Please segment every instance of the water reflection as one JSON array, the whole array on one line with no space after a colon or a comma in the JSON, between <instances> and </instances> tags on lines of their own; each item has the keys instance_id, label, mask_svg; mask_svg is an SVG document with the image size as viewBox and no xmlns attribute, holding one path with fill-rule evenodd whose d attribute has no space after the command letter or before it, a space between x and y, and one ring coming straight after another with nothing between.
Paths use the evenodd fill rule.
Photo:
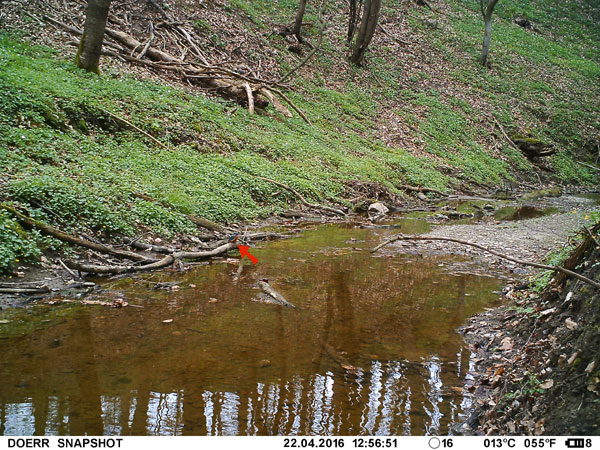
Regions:
<instances>
[{"instance_id":1,"label":"water reflection","mask_svg":"<svg viewBox=\"0 0 600 450\"><path fill-rule=\"evenodd\" d=\"M374 361L369 369L360 378L341 373L317 374L307 380L297 376L283 384L258 382L248 393L205 391L197 398L189 402L185 390L165 393L150 391L147 398L139 398L134 390L123 396L100 396L102 414L95 419L101 424L100 434L108 435L131 434L166 435L204 434L209 435L267 434L292 435L321 435L344 434L377 435L408 435L415 432L415 425L425 433L435 435L448 431L447 425L454 422L470 405L465 397L459 407L444 389L444 380L450 385L458 384L454 372L446 373L436 356L422 362L421 369L401 361ZM3 435L72 434L81 427L79 410L72 407L72 396L63 398L49 397L46 409L29 398L21 403L2 403L0 431ZM415 393L412 387L419 378L423 387ZM142 426L134 424L136 415L144 418ZM87 417L89 429L97 430L92 423L94 418ZM188 416L199 411L203 414L201 422L196 415ZM444 408L452 420L445 420Z\"/></svg>"},{"instance_id":2,"label":"water reflection","mask_svg":"<svg viewBox=\"0 0 600 450\"><path fill-rule=\"evenodd\" d=\"M370 247L382 237L367 230L325 227L296 240L273 243L255 251L262 264L245 267L237 285L231 281L238 268L219 263L181 275L154 274L152 281L180 281L181 290L170 292L147 289L147 283L120 281L114 286L143 308L108 309L91 307L51 308L46 316L52 325L39 323L35 332L13 333L10 338L0 339L0 379L5 381L0 393L0 435L60 434L153 435L306 435L314 434L379 435L446 434L470 405L470 399L450 388L463 385L472 358L454 329L468 316L494 301L499 281L470 275L453 275L443 272L444 259L415 257L373 257L367 252L352 251L351 247ZM298 308L293 310L254 303L256 279L267 278ZM33 316L20 319L29 327Z\"/></svg>"}]
</instances>

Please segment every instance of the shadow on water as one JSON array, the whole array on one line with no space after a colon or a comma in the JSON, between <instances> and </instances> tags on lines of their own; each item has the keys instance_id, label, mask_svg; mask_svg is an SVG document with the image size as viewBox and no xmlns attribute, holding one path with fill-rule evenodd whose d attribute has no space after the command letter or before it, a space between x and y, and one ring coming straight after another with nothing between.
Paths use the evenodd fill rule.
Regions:
<instances>
[{"instance_id":1,"label":"shadow on water","mask_svg":"<svg viewBox=\"0 0 600 450\"><path fill-rule=\"evenodd\" d=\"M72 306L52 309L65 312L63 317L33 331L1 339L0 435L58 434L193 435L436 434L447 433L470 406L470 398L455 387L463 386L472 358L455 329L469 316L498 301L493 291L501 285L498 279L445 271L457 259L434 257L372 255L366 251L392 232L337 226L323 226L294 239L269 243L252 250L260 264L247 264L236 282L237 264L219 263L198 267L184 274L157 273L143 279L115 281L111 287L122 291L130 303L143 306L118 309ZM253 302L257 294L256 281L265 278L298 308L290 309ZM155 290L148 281L179 281L180 291ZM25 310L15 322L30 320Z\"/></svg>"}]
</instances>

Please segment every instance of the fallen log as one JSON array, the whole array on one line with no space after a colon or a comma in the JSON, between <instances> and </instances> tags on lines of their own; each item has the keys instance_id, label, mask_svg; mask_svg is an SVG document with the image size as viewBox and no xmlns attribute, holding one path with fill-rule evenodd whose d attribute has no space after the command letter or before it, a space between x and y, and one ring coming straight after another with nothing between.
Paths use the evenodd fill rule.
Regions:
<instances>
[{"instance_id":1,"label":"fallen log","mask_svg":"<svg viewBox=\"0 0 600 450\"><path fill-rule=\"evenodd\" d=\"M552 271L559 272L570 277L576 278L600 290L600 283L597 282L570 270L560 266L552 266L528 261L524 261L498 252L475 243L458 239L441 237L423 236L408 235L398 234L375 247L371 252L372 253L376 252L385 246L391 243L399 240L418 241L441 241L452 242L476 248L492 254L496 256L518 264Z\"/></svg>"},{"instance_id":2,"label":"fallen log","mask_svg":"<svg viewBox=\"0 0 600 450\"><path fill-rule=\"evenodd\" d=\"M38 229L41 233L55 238L67 243L80 246L86 248L123 259L128 259L136 261L150 261L153 259L137 253L124 250L119 250L107 245L101 244L73 236L18 212L16 209L5 204L0 204L0 208L6 210L11 213L17 218L19 222L28 227Z\"/></svg>"},{"instance_id":3,"label":"fallen log","mask_svg":"<svg viewBox=\"0 0 600 450\"><path fill-rule=\"evenodd\" d=\"M280 182L265 177L254 175L259 179L270 182L282 188L287 190L295 195L300 201L304 205L310 208L324 211L332 213L343 216L346 216L346 213L338 209L326 206L316 204L312 204L307 201L302 195L292 188Z\"/></svg>"},{"instance_id":4,"label":"fallen log","mask_svg":"<svg viewBox=\"0 0 600 450\"><path fill-rule=\"evenodd\" d=\"M266 301L272 300L269 302L279 305L294 308L296 307L286 299L281 294L274 290L267 280L261 280L257 283L259 287L264 294L270 298Z\"/></svg>"}]
</instances>

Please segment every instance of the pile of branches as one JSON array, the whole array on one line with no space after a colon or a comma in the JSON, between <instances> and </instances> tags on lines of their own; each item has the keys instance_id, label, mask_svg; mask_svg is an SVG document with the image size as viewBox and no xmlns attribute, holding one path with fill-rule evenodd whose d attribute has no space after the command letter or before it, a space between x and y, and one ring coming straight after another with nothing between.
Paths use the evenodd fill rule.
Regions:
<instances>
[{"instance_id":1,"label":"pile of branches","mask_svg":"<svg viewBox=\"0 0 600 450\"><path fill-rule=\"evenodd\" d=\"M298 113L303 120L310 124L309 120L306 116L283 91L291 87L280 79L276 80L265 80L251 70L244 74L222 62L211 62L203 52L199 37L187 21L178 20L165 11L156 0L147 0L156 14L154 19L144 16L147 26L145 30L147 34L143 42L132 33L141 26L133 21L139 16L125 11L117 18L118 8L112 8L105 32L103 55L117 58L122 61L146 67L154 71L171 73L191 85L197 85L211 90L248 108L250 113L254 113L256 108L264 109L270 104L279 112L289 118L293 116L288 107ZM46 22L66 31L77 38L69 43L77 46L84 30L44 13L42 17ZM72 23L82 22L81 14L68 12L74 16L66 19Z\"/></svg>"}]
</instances>

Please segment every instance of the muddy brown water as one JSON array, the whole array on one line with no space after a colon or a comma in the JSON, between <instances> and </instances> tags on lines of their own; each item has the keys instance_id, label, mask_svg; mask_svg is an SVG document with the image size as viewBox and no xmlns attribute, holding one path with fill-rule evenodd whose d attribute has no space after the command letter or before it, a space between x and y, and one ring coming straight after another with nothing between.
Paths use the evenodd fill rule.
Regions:
<instances>
[{"instance_id":1,"label":"muddy brown water","mask_svg":"<svg viewBox=\"0 0 600 450\"><path fill-rule=\"evenodd\" d=\"M369 254L368 250L395 231L325 225L288 240L266 243L251 250L259 260L257 267L246 261L238 282L234 281L238 265L225 262L196 267L184 274L157 273L143 279L114 281L110 286L135 306L118 309L81 305L44 306L1 312L0 339L0 435L64 434L117 435L416 435L449 433L453 425L464 419L472 401L464 387L472 362L470 353L456 329L467 317L497 303L500 279L469 274L464 270L471 262L450 257ZM298 308L292 309L255 302L257 280L265 278ZM404 232L426 231L427 223L421 220L404 220ZM152 289L152 282L176 281L181 289L173 291Z\"/></svg>"}]
</instances>

